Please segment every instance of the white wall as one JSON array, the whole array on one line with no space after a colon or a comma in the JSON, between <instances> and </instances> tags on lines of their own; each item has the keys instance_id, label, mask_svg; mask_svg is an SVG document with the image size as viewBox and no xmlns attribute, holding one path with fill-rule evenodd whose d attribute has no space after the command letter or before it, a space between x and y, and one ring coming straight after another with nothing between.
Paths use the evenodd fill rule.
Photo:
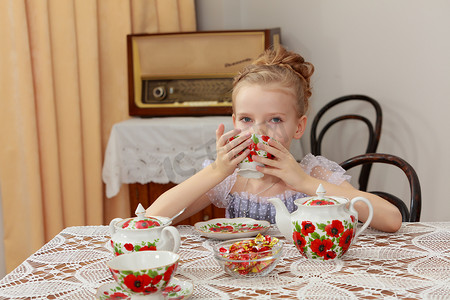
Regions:
<instances>
[{"instance_id":1,"label":"white wall","mask_svg":"<svg viewBox=\"0 0 450 300\"><path fill-rule=\"evenodd\" d=\"M196 0L198 30L258 29L280 27L282 32L282 42L287 48L299 52L316 66L313 84L312 108L310 114L310 122L319 108L329 101L339 96L354 93L366 94L378 100L383 108L383 129L378 151L399 155L411 163L418 173L422 187L423 204L421 221L450 221L450 202L448 198L450 155L450 100L450 2L443 0L424 1L420 0L343 0L339 1L329 0L314 1L298 0ZM333 141L326 144L324 154L329 158L340 162L351 154L355 155L363 150L354 149L367 138L361 131L354 139L354 128L343 126L331 135ZM391 167L386 171L376 166L369 189L382 189L396 193L404 199L409 199L409 192L404 179L397 179L402 175ZM308 137L302 141L305 150L310 151Z\"/></svg>"}]
</instances>

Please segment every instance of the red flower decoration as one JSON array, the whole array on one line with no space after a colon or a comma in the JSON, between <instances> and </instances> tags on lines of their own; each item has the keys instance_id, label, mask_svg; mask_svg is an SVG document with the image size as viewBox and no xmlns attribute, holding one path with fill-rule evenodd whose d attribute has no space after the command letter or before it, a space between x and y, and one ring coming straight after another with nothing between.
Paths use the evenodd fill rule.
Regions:
<instances>
[{"instance_id":1,"label":"red flower decoration","mask_svg":"<svg viewBox=\"0 0 450 300\"><path fill-rule=\"evenodd\" d=\"M332 223L326 226L325 225L325 230L329 236L338 237L340 233L341 233L344 231L344 227L341 221L339 220L333 220Z\"/></svg>"},{"instance_id":2,"label":"red flower decoration","mask_svg":"<svg viewBox=\"0 0 450 300\"><path fill-rule=\"evenodd\" d=\"M303 248L304 248L306 244L306 240L305 239L300 233L301 232L294 231L293 236L294 243L299 251L303 254L304 253Z\"/></svg>"},{"instance_id":3,"label":"red flower decoration","mask_svg":"<svg viewBox=\"0 0 450 300\"><path fill-rule=\"evenodd\" d=\"M127 228L128 226L131 221L131 220L132 219L128 220L122 225L122 228Z\"/></svg>"},{"instance_id":4,"label":"red flower decoration","mask_svg":"<svg viewBox=\"0 0 450 300\"><path fill-rule=\"evenodd\" d=\"M136 228L140 229L144 229L149 228L156 226L159 226L159 223L155 221L149 220L141 220L136 222Z\"/></svg>"},{"instance_id":5,"label":"red flower decoration","mask_svg":"<svg viewBox=\"0 0 450 300\"><path fill-rule=\"evenodd\" d=\"M257 155L256 151L254 151L252 150L248 156L249 162L253 162L252 156L254 155L257 156Z\"/></svg>"},{"instance_id":6,"label":"red flower decoration","mask_svg":"<svg viewBox=\"0 0 450 300\"><path fill-rule=\"evenodd\" d=\"M339 240L339 246L342 247L343 251L343 252L347 251L351 243L353 236L353 229L347 229L342 235Z\"/></svg>"},{"instance_id":7,"label":"red flower decoration","mask_svg":"<svg viewBox=\"0 0 450 300\"><path fill-rule=\"evenodd\" d=\"M235 229L231 226L222 226L220 229L225 232L233 231Z\"/></svg>"},{"instance_id":8,"label":"red flower decoration","mask_svg":"<svg viewBox=\"0 0 450 300\"><path fill-rule=\"evenodd\" d=\"M131 243L128 243L124 244L124 246L126 250L131 251L135 248L134 247Z\"/></svg>"},{"instance_id":9,"label":"red flower decoration","mask_svg":"<svg viewBox=\"0 0 450 300\"><path fill-rule=\"evenodd\" d=\"M171 277L173 272L176 270L176 266L178 265L174 264L172 265L168 268L164 274L164 278L163 276L164 281L169 281Z\"/></svg>"},{"instance_id":10,"label":"red flower decoration","mask_svg":"<svg viewBox=\"0 0 450 300\"><path fill-rule=\"evenodd\" d=\"M221 230L221 228L214 227L210 227L209 230L215 232L220 232Z\"/></svg>"},{"instance_id":11,"label":"red flower decoration","mask_svg":"<svg viewBox=\"0 0 450 300\"><path fill-rule=\"evenodd\" d=\"M264 136L264 135L261 137L263 141L268 142L269 138L269 136Z\"/></svg>"},{"instance_id":12,"label":"red flower decoration","mask_svg":"<svg viewBox=\"0 0 450 300\"><path fill-rule=\"evenodd\" d=\"M308 221L304 221L302 222L302 226L301 233L305 236L306 236L310 233L313 233L315 230L315 226L311 223L313 222Z\"/></svg>"},{"instance_id":13,"label":"red flower decoration","mask_svg":"<svg viewBox=\"0 0 450 300\"><path fill-rule=\"evenodd\" d=\"M161 275L157 275L157 276L153 278L152 283L152 285L157 285L161 280L163 276Z\"/></svg>"},{"instance_id":14,"label":"red flower decoration","mask_svg":"<svg viewBox=\"0 0 450 300\"><path fill-rule=\"evenodd\" d=\"M349 216L351 217L352 224L353 223L355 223L356 219L354 215Z\"/></svg>"},{"instance_id":15,"label":"red flower decoration","mask_svg":"<svg viewBox=\"0 0 450 300\"><path fill-rule=\"evenodd\" d=\"M107 298L113 300L128 299L129 297L129 296L121 292L116 292L113 294L109 295L109 298Z\"/></svg>"},{"instance_id":16,"label":"red flower decoration","mask_svg":"<svg viewBox=\"0 0 450 300\"><path fill-rule=\"evenodd\" d=\"M171 292L177 292L181 291L181 286L179 285L175 285L177 286L167 286L164 290L164 292L168 293Z\"/></svg>"},{"instance_id":17,"label":"red flower decoration","mask_svg":"<svg viewBox=\"0 0 450 300\"><path fill-rule=\"evenodd\" d=\"M337 254L335 253L337 252L332 251L328 251L324 256L324 260L333 259L335 258Z\"/></svg>"},{"instance_id":18,"label":"red flower decoration","mask_svg":"<svg viewBox=\"0 0 450 300\"><path fill-rule=\"evenodd\" d=\"M145 294L149 294L154 293L158 291L158 288L154 286L150 285L152 286L150 286L146 288L145 288L144 292Z\"/></svg>"},{"instance_id":19,"label":"red flower decoration","mask_svg":"<svg viewBox=\"0 0 450 300\"><path fill-rule=\"evenodd\" d=\"M153 251L157 250L156 246L145 246L143 247L142 247L138 250L141 251Z\"/></svg>"},{"instance_id":20,"label":"red flower decoration","mask_svg":"<svg viewBox=\"0 0 450 300\"><path fill-rule=\"evenodd\" d=\"M311 250L317 254L318 255L322 257L325 255L328 250L330 250L333 244L333 242L329 239L322 240L318 239L315 239L315 240L311 242Z\"/></svg>"},{"instance_id":21,"label":"red flower decoration","mask_svg":"<svg viewBox=\"0 0 450 300\"><path fill-rule=\"evenodd\" d=\"M181 286L180 285L176 285L173 289L174 292L178 292L181 291Z\"/></svg>"},{"instance_id":22,"label":"red flower decoration","mask_svg":"<svg viewBox=\"0 0 450 300\"><path fill-rule=\"evenodd\" d=\"M330 205L334 205L335 203L331 201L323 200L313 200L312 202L311 200L310 206L315 206Z\"/></svg>"},{"instance_id":23,"label":"red flower decoration","mask_svg":"<svg viewBox=\"0 0 450 300\"><path fill-rule=\"evenodd\" d=\"M128 274L124 279L124 284L130 289L135 292L142 292L146 289L144 288L151 283L152 279L146 274L136 276L132 274Z\"/></svg>"}]
</instances>

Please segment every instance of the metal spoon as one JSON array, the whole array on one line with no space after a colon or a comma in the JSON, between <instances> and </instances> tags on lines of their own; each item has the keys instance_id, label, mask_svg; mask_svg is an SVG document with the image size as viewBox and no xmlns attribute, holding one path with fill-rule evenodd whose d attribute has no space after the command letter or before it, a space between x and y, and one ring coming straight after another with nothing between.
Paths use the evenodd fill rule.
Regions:
<instances>
[{"instance_id":1,"label":"metal spoon","mask_svg":"<svg viewBox=\"0 0 450 300\"><path fill-rule=\"evenodd\" d=\"M184 208L168 220L166 222L165 221L163 225L167 224L174 220L174 219L180 215L185 211L186 207Z\"/></svg>"}]
</instances>

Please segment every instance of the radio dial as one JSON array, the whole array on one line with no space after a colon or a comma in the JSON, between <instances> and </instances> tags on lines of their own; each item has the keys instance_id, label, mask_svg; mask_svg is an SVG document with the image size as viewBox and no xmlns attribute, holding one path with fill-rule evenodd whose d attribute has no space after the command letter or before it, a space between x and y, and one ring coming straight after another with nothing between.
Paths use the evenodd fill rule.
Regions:
<instances>
[{"instance_id":1,"label":"radio dial","mask_svg":"<svg viewBox=\"0 0 450 300\"><path fill-rule=\"evenodd\" d=\"M157 87L156 86L153 90L153 95L156 100L160 100L160 101L165 99L166 95L166 91L165 87L161 86Z\"/></svg>"}]
</instances>

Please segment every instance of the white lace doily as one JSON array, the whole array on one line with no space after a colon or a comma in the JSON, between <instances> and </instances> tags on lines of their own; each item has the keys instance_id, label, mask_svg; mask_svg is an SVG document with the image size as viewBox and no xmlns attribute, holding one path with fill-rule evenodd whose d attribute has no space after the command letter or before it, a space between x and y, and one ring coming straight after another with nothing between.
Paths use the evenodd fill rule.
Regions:
<instances>
[{"instance_id":1,"label":"white lace doily","mask_svg":"<svg viewBox=\"0 0 450 300\"><path fill-rule=\"evenodd\" d=\"M404 223L399 232L391 234L369 229L362 233L354 244L341 260L329 261L316 261L303 258L292 244L285 244L283 256L276 268L267 277L242 279L235 279L225 274L212 256L211 245L216 241L204 238L194 231L192 226L178 226L182 239L182 243L179 253L181 257L176 277L180 280L189 280L194 283L194 292L191 299L237 299L241 297L247 299L444 299L448 299L450 294L450 222L442 223ZM113 278L107 269L106 262L113 257L112 251L104 246L109 240L108 226L68 227L0 281L0 299L92 299L98 287L107 282L112 282ZM277 227L272 227L268 234L280 237Z\"/></svg>"}]
</instances>

